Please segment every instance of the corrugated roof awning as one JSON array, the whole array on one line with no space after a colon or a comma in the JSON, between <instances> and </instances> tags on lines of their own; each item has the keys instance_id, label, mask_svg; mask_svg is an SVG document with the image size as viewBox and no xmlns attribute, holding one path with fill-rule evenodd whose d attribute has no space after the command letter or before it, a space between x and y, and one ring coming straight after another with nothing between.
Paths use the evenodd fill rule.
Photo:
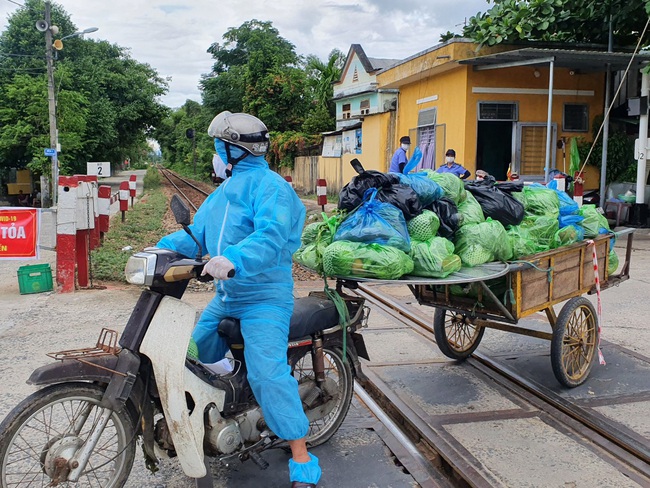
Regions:
<instances>
[{"instance_id":1,"label":"corrugated roof awning","mask_svg":"<svg viewBox=\"0 0 650 488\"><path fill-rule=\"evenodd\" d=\"M598 72L606 70L607 64L611 65L612 71L625 70L630 63L633 53L583 50L546 49L538 48L525 48L521 49L461 60L459 64L473 65L477 69L494 69L511 67L523 65L544 65L553 60L556 68L566 68L584 72ZM638 53L631 62L630 69L637 70L650 63L650 53Z\"/></svg>"},{"instance_id":2,"label":"corrugated roof awning","mask_svg":"<svg viewBox=\"0 0 650 488\"><path fill-rule=\"evenodd\" d=\"M346 131L357 129L362 127L362 123L358 122L345 127L334 130L335 131L322 132L321 135L326 136L339 135Z\"/></svg>"}]
</instances>

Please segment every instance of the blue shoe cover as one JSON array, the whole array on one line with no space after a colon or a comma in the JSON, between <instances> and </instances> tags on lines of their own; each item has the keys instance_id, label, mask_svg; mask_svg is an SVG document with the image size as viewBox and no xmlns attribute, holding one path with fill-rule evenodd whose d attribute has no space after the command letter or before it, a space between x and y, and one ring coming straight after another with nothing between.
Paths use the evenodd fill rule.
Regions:
<instances>
[{"instance_id":1,"label":"blue shoe cover","mask_svg":"<svg viewBox=\"0 0 650 488\"><path fill-rule=\"evenodd\" d=\"M290 481L296 481L316 485L320 479L321 475L321 469L318 463L318 458L310 453L309 452L310 461L303 463L298 463L291 459L289 461L289 467Z\"/></svg>"}]
</instances>

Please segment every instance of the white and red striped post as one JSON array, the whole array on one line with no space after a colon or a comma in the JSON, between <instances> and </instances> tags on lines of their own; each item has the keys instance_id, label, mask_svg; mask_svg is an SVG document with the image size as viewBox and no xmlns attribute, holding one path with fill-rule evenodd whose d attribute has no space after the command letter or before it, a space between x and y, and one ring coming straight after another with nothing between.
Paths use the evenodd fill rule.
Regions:
<instances>
[{"instance_id":1,"label":"white and red striped post","mask_svg":"<svg viewBox=\"0 0 650 488\"><path fill-rule=\"evenodd\" d=\"M288 175L283 178L291 185L292 189L294 186L292 178L292 176Z\"/></svg>"},{"instance_id":2,"label":"white and red striped post","mask_svg":"<svg viewBox=\"0 0 650 488\"><path fill-rule=\"evenodd\" d=\"M110 185L101 185L98 189L98 210L99 216L98 221L98 225L100 237L100 241L103 241L104 235L109 230L110 220L111 191Z\"/></svg>"},{"instance_id":3,"label":"white and red striped post","mask_svg":"<svg viewBox=\"0 0 650 488\"><path fill-rule=\"evenodd\" d=\"M316 195L317 193L317 203L322 206L322 211L325 211L325 206L328 202L327 197L327 188L325 179L318 179L317 182Z\"/></svg>"},{"instance_id":4,"label":"white and red striped post","mask_svg":"<svg viewBox=\"0 0 650 488\"><path fill-rule=\"evenodd\" d=\"M91 250L92 250L100 246L101 240L99 225L99 212L98 205L99 207L98 192L98 177L95 175L77 175L79 182L87 182L91 184L92 200L91 202L93 215L90 217L94 220L94 224L89 235L89 245Z\"/></svg>"},{"instance_id":5,"label":"white and red striped post","mask_svg":"<svg viewBox=\"0 0 650 488\"><path fill-rule=\"evenodd\" d=\"M125 220L125 212L128 211L128 200L130 192L129 189L129 181L121 181L119 189L119 198L120 210L122 214L122 222L126 221Z\"/></svg>"},{"instance_id":6,"label":"white and red striped post","mask_svg":"<svg viewBox=\"0 0 650 488\"><path fill-rule=\"evenodd\" d=\"M134 203L134 199L136 195L137 183L137 177L135 174L131 174L129 178L129 191L131 199L131 207L133 208Z\"/></svg>"},{"instance_id":7,"label":"white and red striped post","mask_svg":"<svg viewBox=\"0 0 650 488\"><path fill-rule=\"evenodd\" d=\"M58 287L58 291L63 293L74 292L75 288L76 246L77 199L78 181L77 176L59 176L57 189L58 193L57 224L56 280Z\"/></svg>"},{"instance_id":8,"label":"white and red striped post","mask_svg":"<svg viewBox=\"0 0 650 488\"><path fill-rule=\"evenodd\" d=\"M87 177L83 176L78 176L76 224L76 251L77 283L81 289L89 287L90 269L90 263L89 254L91 247L92 234L95 228L94 191L94 186L93 182L81 181Z\"/></svg>"}]
</instances>

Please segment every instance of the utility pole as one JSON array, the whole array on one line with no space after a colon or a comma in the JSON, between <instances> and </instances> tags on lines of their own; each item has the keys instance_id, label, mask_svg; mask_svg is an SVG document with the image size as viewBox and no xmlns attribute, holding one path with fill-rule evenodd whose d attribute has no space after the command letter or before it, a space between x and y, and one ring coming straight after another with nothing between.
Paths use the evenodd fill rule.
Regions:
<instances>
[{"instance_id":1,"label":"utility pole","mask_svg":"<svg viewBox=\"0 0 650 488\"><path fill-rule=\"evenodd\" d=\"M51 6L49 1L45 1L45 20L47 27L45 31L46 49L46 55L48 86L49 126L50 124L50 148L54 148L55 152L51 159L52 175L51 190L51 197L52 207L55 207L57 203L58 179L58 134L56 114L56 107L54 77L53 54L52 47L53 41L51 27Z\"/></svg>"}]
</instances>

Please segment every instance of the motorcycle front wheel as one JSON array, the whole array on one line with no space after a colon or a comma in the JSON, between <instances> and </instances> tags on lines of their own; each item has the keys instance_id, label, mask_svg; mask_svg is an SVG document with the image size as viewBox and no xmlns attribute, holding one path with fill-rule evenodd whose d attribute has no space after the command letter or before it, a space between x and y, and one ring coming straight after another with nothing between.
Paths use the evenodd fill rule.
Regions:
<instances>
[{"instance_id":1,"label":"motorcycle front wheel","mask_svg":"<svg viewBox=\"0 0 650 488\"><path fill-rule=\"evenodd\" d=\"M87 440L90 433L99 420L100 404L104 391L102 387L88 383L69 383L49 386L32 394L15 407L0 425L0 486L10 488L47 487L51 486L80 487L119 488L125 484L132 467L135 454L134 429L134 420L125 409L120 412L113 411L77 483L55 479L62 477L66 479L66 468L70 459Z\"/></svg>"},{"instance_id":2,"label":"motorcycle front wheel","mask_svg":"<svg viewBox=\"0 0 650 488\"><path fill-rule=\"evenodd\" d=\"M327 415L321 418L311 421L306 439L307 445L311 447L315 447L328 441L337 431L347 415L353 395L354 387L354 379L349 359L344 363L341 349L334 347L325 346L323 349L326 380L335 385L335 389L337 394L334 405ZM312 360L311 349L307 348L300 353L294 355L291 360L293 374L299 383L315 381Z\"/></svg>"}]
</instances>

